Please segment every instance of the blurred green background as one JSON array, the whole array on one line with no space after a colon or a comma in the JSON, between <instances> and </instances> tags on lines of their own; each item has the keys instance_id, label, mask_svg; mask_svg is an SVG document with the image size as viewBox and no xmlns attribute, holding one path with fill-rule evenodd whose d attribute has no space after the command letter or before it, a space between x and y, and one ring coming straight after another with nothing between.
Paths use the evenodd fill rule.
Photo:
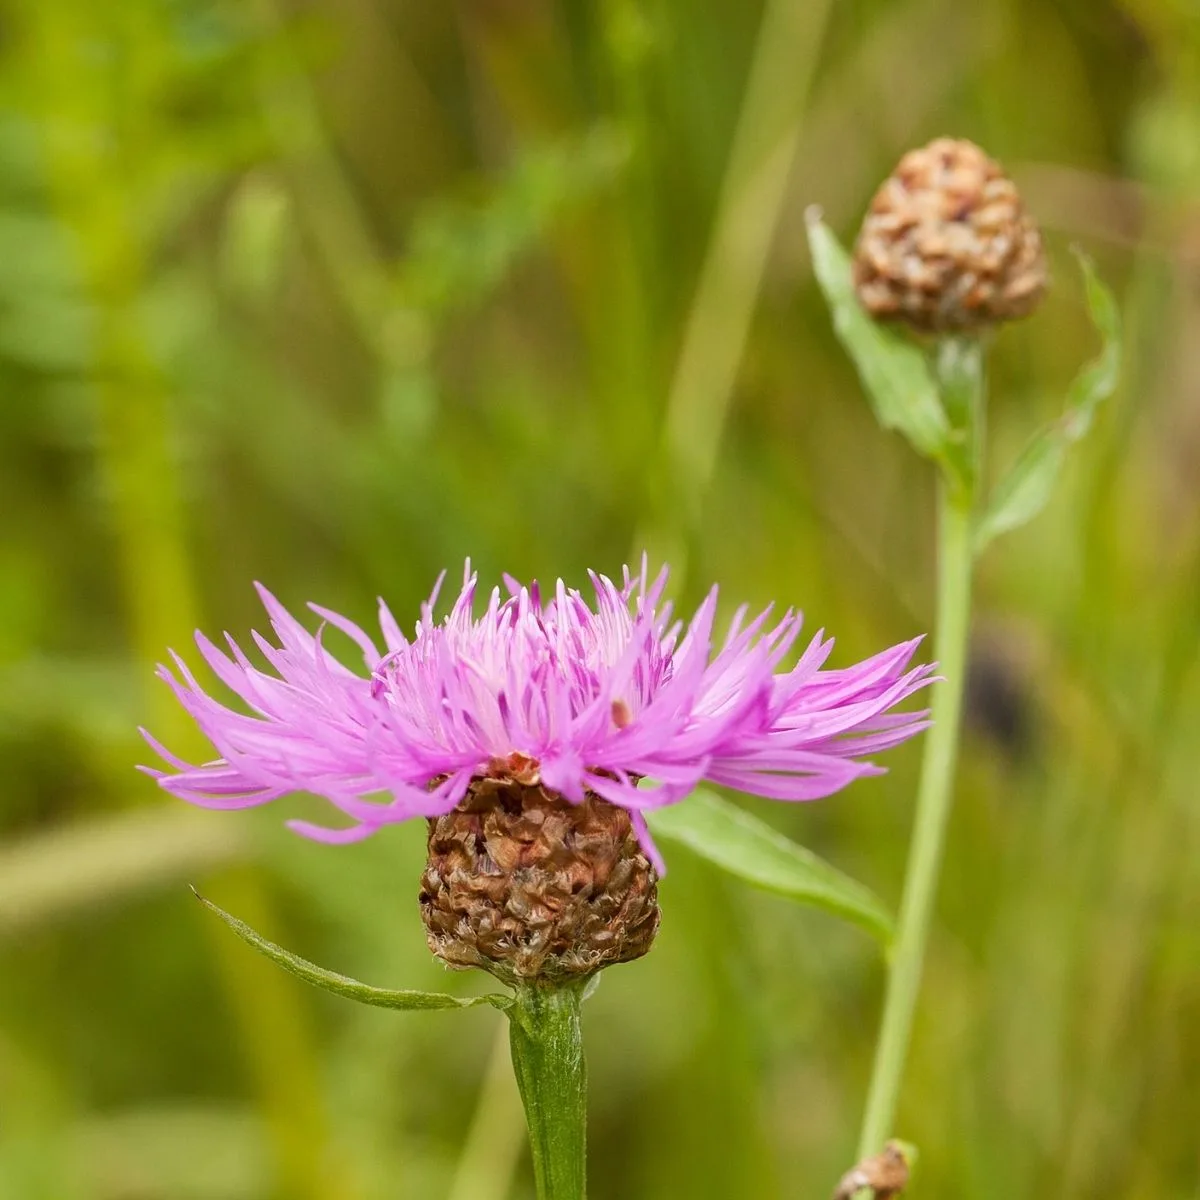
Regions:
<instances>
[{"instance_id":1,"label":"blurred green background","mask_svg":"<svg viewBox=\"0 0 1200 1200\"><path fill-rule=\"evenodd\" d=\"M481 980L442 972L425 951L415 900L424 829L399 827L350 849L312 846L281 829L303 799L236 816L190 811L136 774L142 722L183 753L203 753L151 670L170 645L187 652L192 631L264 627L250 581L262 579L294 610L310 598L369 622L379 593L410 622L437 573L471 555L485 578L614 572L644 546L677 565L673 592L686 607L717 579L726 602L794 604L839 637L835 666L931 627L931 472L873 422L808 273L802 214L814 202L845 236L901 152L942 133L974 137L1009 167L1047 233L1057 283L1041 312L994 344L992 464L1007 462L1095 347L1069 245L1085 245L1120 296L1129 339L1124 381L1046 515L993 550L981 565L968 740L899 1130L922 1148L919 1196L1200 1198L1200 91L1200 15L1193 0L709 0L309 0L1 0L0 7L0 1193L4 1200L504 1200L533 1194L495 1012L395 1015L338 1002L273 971L193 903L187 882L311 959L384 985L478 990ZM592 1071L591 1194L604 1197L825 1197L852 1159L884 978L876 947L855 929L733 885L676 848L663 889L664 932L649 959L607 973L585 1019ZM890 774L813 806L752 806L893 901L898 898L919 746L889 755Z\"/></svg>"}]
</instances>

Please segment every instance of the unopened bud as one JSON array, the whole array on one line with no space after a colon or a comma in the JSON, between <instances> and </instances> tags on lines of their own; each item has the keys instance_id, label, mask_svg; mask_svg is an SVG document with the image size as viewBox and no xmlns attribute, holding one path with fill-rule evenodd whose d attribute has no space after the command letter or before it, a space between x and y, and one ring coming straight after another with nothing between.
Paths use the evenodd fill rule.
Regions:
<instances>
[{"instance_id":1,"label":"unopened bud","mask_svg":"<svg viewBox=\"0 0 1200 1200\"><path fill-rule=\"evenodd\" d=\"M874 197L854 249L854 282L860 304L877 319L902 321L919 331L933 333L971 332L1031 313L1045 291L1047 275L1040 234L1034 222L1025 212L1016 187L996 163L971 141L940 138L905 155Z\"/></svg>"}]
</instances>

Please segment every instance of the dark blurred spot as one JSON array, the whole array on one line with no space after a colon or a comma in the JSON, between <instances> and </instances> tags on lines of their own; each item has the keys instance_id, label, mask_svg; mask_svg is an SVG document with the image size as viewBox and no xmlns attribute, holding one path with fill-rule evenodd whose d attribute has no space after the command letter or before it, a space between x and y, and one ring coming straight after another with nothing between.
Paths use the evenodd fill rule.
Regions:
<instances>
[{"instance_id":1,"label":"dark blurred spot","mask_svg":"<svg viewBox=\"0 0 1200 1200\"><path fill-rule=\"evenodd\" d=\"M1001 748L1010 759L1019 761L1030 757L1036 749L1034 734L1035 703L1023 669L1016 657L1006 653L1003 645L976 645L971 648L964 699L964 719L968 729L987 737Z\"/></svg>"}]
</instances>

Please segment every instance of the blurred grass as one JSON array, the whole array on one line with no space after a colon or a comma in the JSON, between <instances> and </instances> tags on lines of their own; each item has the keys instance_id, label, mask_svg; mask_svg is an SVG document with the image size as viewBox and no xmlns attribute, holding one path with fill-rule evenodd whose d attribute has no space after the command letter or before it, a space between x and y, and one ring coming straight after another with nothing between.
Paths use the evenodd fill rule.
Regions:
<instances>
[{"instance_id":1,"label":"blurred grass","mask_svg":"<svg viewBox=\"0 0 1200 1200\"><path fill-rule=\"evenodd\" d=\"M686 558L685 605L717 578L727 601L795 603L838 636L841 662L930 626L929 481L900 445L876 432L807 274L802 210L816 202L844 234L901 151L942 131L975 137L1008 164L1048 231L1058 284L1039 316L996 341L993 458L1009 460L1093 348L1068 244L1084 242L1122 296L1131 349L1123 387L1047 515L991 553L982 570L970 733L900 1131L922 1147L920 1194L979 1200L1200 1195L1199 771L1200 709L1200 25L1188 0L986 0L973 8L926 0L799 6L645 0L237 5L227 0L0 0L0 741L0 1196L23 1200L447 1196L495 1153L496 1195L530 1195L527 1163L504 1192L513 1121L485 1122L495 1013L398 1017L327 1003L269 975L202 922L183 885L224 862L250 862L211 893L248 920L261 899L278 910L276 936L311 959L396 986L475 986L429 961L413 901L422 849L416 826L336 851L287 837L276 814L177 814L140 775L139 722L183 746L188 736L150 674L168 644L185 650L198 612L211 632L262 625L249 581L262 578L291 606L312 598L369 621L376 593L411 615L439 570L470 554L486 576L616 571L637 542ZM825 1195L852 1155L882 980L872 945L855 931L722 881L679 850L663 888L667 920L653 956L606 977L591 1007L594 1196ZM912 747L891 756L891 773L820 806L751 806L883 893L898 895L916 757ZM757 161L786 144L757 203L739 208Z\"/></svg>"}]
</instances>

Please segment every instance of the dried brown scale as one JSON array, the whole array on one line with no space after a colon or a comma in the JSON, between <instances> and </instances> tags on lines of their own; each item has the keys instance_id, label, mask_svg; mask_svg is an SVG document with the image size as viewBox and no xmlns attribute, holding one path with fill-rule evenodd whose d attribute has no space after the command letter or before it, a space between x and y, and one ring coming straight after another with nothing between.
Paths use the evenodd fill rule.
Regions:
<instances>
[{"instance_id":1,"label":"dried brown scale","mask_svg":"<svg viewBox=\"0 0 1200 1200\"><path fill-rule=\"evenodd\" d=\"M536 783L505 777L476 779L461 804L449 814L429 820L428 859L421 883L420 906L431 950L451 966L484 968L510 984L533 979L557 982L583 978L608 965L635 959L648 952L660 924L656 876L637 839L627 812L588 792L583 804L574 805Z\"/></svg>"},{"instance_id":2,"label":"dried brown scale","mask_svg":"<svg viewBox=\"0 0 1200 1200\"><path fill-rule=\"evenodd\" d=\"M862 1189L869 1189L874 1200L893 1200L901 1195L909 1180L909 1165L903 1150L897 1142L889 1142L882 1153L863 1160L841 1179L833 1195L833 1200L852 1200Z\"/></svg>"},{"instance_id":3,"label":"dried brown scale","mask_svg":"<svg viewBox=\"0 0 1200 1200\"><path fill-rule=\"evenodd\" d=\"M901 321L924 333L967 332L1029 314L1040 300L1048 280L1039 229L1025 212L1016 187L996 162L970 141L942 138L905 155L874 197L854 249L854 281L860 303L877 319Z\"/></svg>"}]
</instances>

